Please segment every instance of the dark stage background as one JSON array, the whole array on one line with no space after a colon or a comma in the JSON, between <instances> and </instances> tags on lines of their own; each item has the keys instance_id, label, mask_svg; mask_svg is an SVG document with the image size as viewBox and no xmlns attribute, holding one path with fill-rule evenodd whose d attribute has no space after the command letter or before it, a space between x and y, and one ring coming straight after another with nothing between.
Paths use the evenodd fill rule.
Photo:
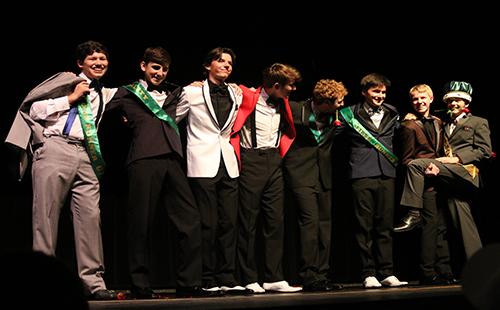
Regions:
<instances>
[{"instance_id":1,"label":"dark stage background","mask_svg":"<svg viewBox=\"0 0 500 310\"><path fill-rule=\"evenodd\" d=\"M19 105L29 90L56 72L77 70L74 59L74 48L78 43L91 39L103 42L110 50L110 68L104 80L107 86L116 87L139 77L138 63L144 49L149 46L162 45L172 54L173 62L167 80L182 86L202 78L201 64L206 53L216 46L232 47L237 56L231 81L252 86L259 86L261 69L275 62L291 63L302 72L304 80L290 99L299 100L307 98L318 78L330 78L344 82L349 91L345 103L354 105L360 98L359 80L366 74L376 71L385 75L393 82L386 101L398 107L402 113L409 111L408 89L418 83L428 83L435 91L434 109L441 109L442 87L448 80L463 80L471 82L474 89L471 112L489 119L494 151L498 148L498 87L499 52L497 39L498 19L489 7L473 8L457 7L441 10L421 4L403 10L398 14L382 13L374 8L360 7L347 13L342 9L331 11L312 3L297 11L287 12L275 7L268 10L273 20L264 19L258 12L269 7L258 7L254 15L240 13L231 6L215 5L208 11L200 11L184 18L187 10L169 9L148 3L134 13L118 11L115 15L96 4L83 3L79 14L41 14L35 10L10 12L18 17L19 23L6 25L4 21L3 64L4 85L0 137L4 140ZM112 153L113 161L108 160L109 172L103 181L102 222L108 285L112 288L127 288L125 203L126 183L121 162L120 146L118 142ZM4 184L0 198L2 213L0 225L0 248L5 249L29 249L31 245L31 180L29 174L20 182L15 180L12 153L2 144L0 162ZM350 207L346 201L345 181L338 179L335 193L333 241L333 277L342 282L359 282L359 268L353 235ZM474 209L481 234L485 243L500 242L500 235L497 228L500 223L496 177L499 172L498 159L485 174L486 186L478 197ZM164 223L165 212L160 211L154 238L154 268L153 281L156 288L174 286L173 265L176 249L172 230ZM418 260L418 232L395 236L395 254L396 274L404 279L416 279ZM287 203L287 245L284 265L287 277L297 282L297 240L296 221L292 202ZM72 232L68 209L62 214L58 255L71 266L75 264ZM23 28L18 25L28 19L32 26ZM115 141L121 141L122 132L116 132Z\"/></svg>"}]
</instances>

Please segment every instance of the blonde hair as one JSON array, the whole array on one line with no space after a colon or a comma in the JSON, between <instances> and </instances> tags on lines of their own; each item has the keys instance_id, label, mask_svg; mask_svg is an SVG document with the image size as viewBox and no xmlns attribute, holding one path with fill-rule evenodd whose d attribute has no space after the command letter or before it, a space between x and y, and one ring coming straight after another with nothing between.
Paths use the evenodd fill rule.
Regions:
<instances>
[{"instance_id":1,"label":"blonde hair","mask_svg":"<svg viewBox=\"0 0 500 310\"><path fill-rule=\"evenodd\" d=\"M433 92L431 88L431 87L426 84L419 84L414 86L409 90L409 94L410 98L412 97L414 92L422 93L426 93L430 96L429 97L433 98Z\"/></svg>"}]
</instances>

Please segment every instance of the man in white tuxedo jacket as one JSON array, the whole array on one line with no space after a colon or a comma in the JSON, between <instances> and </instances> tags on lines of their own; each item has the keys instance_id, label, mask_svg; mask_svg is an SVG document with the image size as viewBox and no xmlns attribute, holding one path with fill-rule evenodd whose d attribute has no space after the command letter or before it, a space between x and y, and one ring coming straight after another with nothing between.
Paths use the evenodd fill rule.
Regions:
<instances>
[{"instance_id":1,"label":"man in white tuxedo jacket","mask_svg":"<svg viewBox=\"0 0 500 310\"><path fill-rule=\"evenodd\" d=\"M176 111L177 121L187 116L187 173L200 210L202 227L203 285L206 290L215 291L220 290L232 294L242 294L248 292L245 288L238 285L235 279L236 227L238 211L238 183L239 171L237 158L234 150L229 141L231 132L242 97L240 92L236 92L224 82L232 72L235 55L231 49L218 47L208 53L203 64L207 78L201 87L192 85L185 87Z\"/></svg>"}]
</instances>

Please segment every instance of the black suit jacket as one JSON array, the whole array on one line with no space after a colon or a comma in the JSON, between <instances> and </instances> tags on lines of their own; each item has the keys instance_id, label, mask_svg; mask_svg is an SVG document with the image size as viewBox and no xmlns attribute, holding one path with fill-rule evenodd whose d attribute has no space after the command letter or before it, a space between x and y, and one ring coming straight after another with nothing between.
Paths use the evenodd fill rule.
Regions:
<instances>
[{"instance_id":1,"label":"black suit jacket","mask_svg":"<svg viewBox=\"0 0 500 310\"><path fill-rule=\"evenodd\" d=\"M131 129L132 135L132 139L128 154L126 161L127 165L139 159L155 157L172 153L176 153L183 157L181 141L179 136L172 127L154 115L136 95L124 88L120 87L114 97L107 105L107 110L120 109L128 121L127 126ZM163 104L163 109L175 120L176 103L178 99L181 89L180 88L168 93L167 98Z\"/></svg>"},{"instance_id":2,"label":"black suit jacket","mask_svg":"<svg viewBox=\"0 0 500 310\"><path fill-rule=\"evenodd\" d=\"M309 122L309 118L312 112L310 101L296 102L289 101L296 131L296 137L285 158L284 165L285 181L292 187L304 187L315 186L319 178L320 183L324 190L331 189L332 177L331 150L335 127L331 128L319 144L311 131Z\"/></svg>"}]
</instances>

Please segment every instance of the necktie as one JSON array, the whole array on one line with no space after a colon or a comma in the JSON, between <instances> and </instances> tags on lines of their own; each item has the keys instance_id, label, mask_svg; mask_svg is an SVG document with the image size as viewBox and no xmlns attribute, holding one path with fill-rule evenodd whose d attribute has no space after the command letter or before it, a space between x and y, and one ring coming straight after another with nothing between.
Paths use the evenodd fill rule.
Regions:
<instances>
[{"instance_id":1,"label":"necktie","mask_svg":"<svg viewBox=\"0 0 500 310\"><path fill-rule=\"evenodd\" d=\"M98 94L99 98L99 105L98 110L95 121L96 127L100 119L101 113L102 115L103 106L102 89L102 85L99 80L95 79L93 79L89 85L89 87L94 89Z\"/></svg>"},{"instance_id":2,"label":"necktie","mask_svg":"<svg viewBox=\"0 0 500 310\"><path fill-rule=\"evenodd\" d=\"M73 104L71 108L70 109L69 114L63 129L63 134L64 136L68 136L70 132L71 128L76 116L78 113L78 109L77 104Z\"/></svg>"}]
</instances>

